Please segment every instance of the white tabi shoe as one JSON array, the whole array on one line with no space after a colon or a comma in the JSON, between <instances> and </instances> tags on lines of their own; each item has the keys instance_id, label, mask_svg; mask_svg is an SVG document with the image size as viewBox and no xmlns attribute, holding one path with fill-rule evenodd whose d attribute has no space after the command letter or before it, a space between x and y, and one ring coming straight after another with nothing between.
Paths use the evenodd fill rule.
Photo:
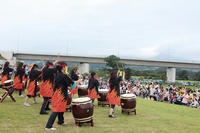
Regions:
<instances>
[{"instance_id":1,"label":"white tabi shoe","mask_svg":"<svg viewBox=\"0 0 200 133\"><path fill-rule=\"evenodd\" d=\"M28 107L32 106L30 104L26 103L25 102L24 106Z\"/></svg>"},{"instance_id":2,"label":"white tabi shoe","mask_svg":"<svg viewBox=\"0 0 200 133\"><path fill-rule=\"evenodd\" d=\"M56 131L56 128L45 128L46 131Z\"/></svg>"}]
</instances>

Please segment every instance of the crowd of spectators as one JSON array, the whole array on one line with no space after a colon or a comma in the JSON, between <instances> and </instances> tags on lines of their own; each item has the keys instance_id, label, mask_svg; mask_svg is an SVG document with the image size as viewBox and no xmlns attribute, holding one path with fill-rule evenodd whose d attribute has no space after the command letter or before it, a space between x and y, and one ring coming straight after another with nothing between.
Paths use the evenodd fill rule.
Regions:
<instances>
[{"instance_id":1,"label":"crowd of spectators","mask_svg":"<svg viewBox=\"0 0 200 133\"><path fill-rule=\"evenodd\" d=\"M135 83L132 81L123 81L120 88L122 94L125 93L132 93L139 97L150 100L154 101L163 102L167 102L171 104L175 104L188 106L196 108L200 108L200 92L199 88L193 89L187 88L186 86L182 87L178 87L173 85L169 85L166 87L160 84L151 82L152 83L148 83L142 84L139 82Z\"/></svg>"}]
</instances>

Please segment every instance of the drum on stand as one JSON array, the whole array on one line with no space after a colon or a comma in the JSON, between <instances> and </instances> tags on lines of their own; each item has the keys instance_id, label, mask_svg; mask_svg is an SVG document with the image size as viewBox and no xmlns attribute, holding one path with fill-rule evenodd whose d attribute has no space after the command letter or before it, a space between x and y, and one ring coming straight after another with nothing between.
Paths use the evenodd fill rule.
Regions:
<instances>
[{"instance_id":1,"label":"drum on stand","mask_svg":"<svg viewBox=\"0 0 200 133\"><path fill-rule=\"evenodd\" d=\"M68 93L67 102L66 111L70 111L71 113L71 109L72 97L71 93L68 89Z\"/></svg>"},{"instance_id":2,"label":"drum on stand","mask_svg":"<svg viewBox=\"0 0 200 133\"><path fill-rule=\"evenodd\" d=\"M92 100L90 98L86 97L82 98L80 98L72 99L72 113L75 120L76 125L80 126L84 123L90 123L92 127L94 125L93 122L93 112L94 108L93 107Z\"/></svg>"},{"instance_id":3,"label":"drum on stand","mask_svg":"<svg viewBox=\"0 0 200 133\"><path fill-rule=\"evenodd\" d=\"M13 87L14 83L13 80L8 80L4 82L4 87L10 88L8 87Z\"/></svg>"},{"instance_id":4,"label":"drum on stand","mask_svg":"<svg viewBox=\"0 0 200 133\"><path fill-rule=\"evenodd\" d=\"M122 95L121 96L121 101L122 113L127 112L129 114L132 112L134 112L136 116L136 96L133 94L124 94Z\"/></svg>"},{"instance_id":5,"label":"drum on stand","mask_svg":"<svg viewBox=\"0 0 200 133\"><path fill-rule=\"evenodd\" d=\"M99 89L99 94L100 98L98 98L98 105L100 105L104 106L109 105L109 104L106 98L109 90L107 89Z\"/></svg>"},{"instance_id":6,"label":"drum on stand","mask_svg":"<svg viewBox=\"0 0 200 133\"><path fill-rule=\"evenodd\" d=\"M14 84L13 80L7 80L6 82L5 80L3 87L2 85L2 89L6 90L4 94L0 97L0 102L3 102L8 95L9 95L11 99L15 102L16 102L16 101L12 95L13 88Z\"/></svg>"},{"instance_id":7,"label":"drum on stand","mask_svg":"<svg viewBox=\"0 0 200 133\"><path fill-rule=\"evenodd\" d=\"M88 85L82 85L78 86L78 96L81 97L88 97Z\"/></svg>"}]
</instances>

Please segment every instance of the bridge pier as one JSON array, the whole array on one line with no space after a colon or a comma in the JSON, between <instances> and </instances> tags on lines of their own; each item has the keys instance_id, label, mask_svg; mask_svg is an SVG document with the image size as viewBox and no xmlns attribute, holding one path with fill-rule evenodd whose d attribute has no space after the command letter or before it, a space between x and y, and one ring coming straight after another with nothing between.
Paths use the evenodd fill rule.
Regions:
<instances>
[{"instance_id":1,"label":"bridge pier","mask_svg":"<svg viewBox=\"0 0 200 133\"><path fill-rule=\"evenodd\" d=\"M85 63L81 62L78 68L78 70L80 74L89 73L89 63Z\"/></svg>"},{"instance_id":2,"label":"bridge pier","mask_svg":"<svg viewBox=\"0 0 200 133\"><path fill-rule=\"evenodd\" d=\"M15 65L16 63L16 57L13 56L13 52L2 52L0 53L2 57L6 59L6 60L10 62L10 65Z\"/></svg>"},{"instance_id":3,"label":"bridge pier","mask_svg":"<svg viewBox=\"0 0 200 133\"><path fill-rule=\"evenodd\" d=\"M167 81L171 83L174 82L176 82L176 68L170 67L168 67L167 70Z\"/></svg>"}]
</instances>

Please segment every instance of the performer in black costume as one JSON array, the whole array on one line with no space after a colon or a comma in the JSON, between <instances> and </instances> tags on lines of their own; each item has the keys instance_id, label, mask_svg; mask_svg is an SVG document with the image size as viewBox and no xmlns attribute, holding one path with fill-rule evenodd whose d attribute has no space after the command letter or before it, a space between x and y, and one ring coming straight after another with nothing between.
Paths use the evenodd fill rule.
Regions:
<instances>
[{"instance_id":1,"label":"performer in black costume","mask_svg":"<svg viewBox=\"0 0 200 133\"><path fill-rule=\"evenodd\" d=\"M4 83L6 80L10 80L11 79L10 72L14 71L13 70L12 68L9 68L9 64L11 64L9 62L5 62L3 69L3 71L1 77L1 85L4 85Z\"/></svg>"},{"instance_id":2,"label":"performer in black costume","mask_svg":"<svg viewBox=\"0 0 200 133\"><path fill-rule=\"evenodd\" d=\"M15 73L14 82L14 88L17 90L19 90L19 96L22 97L23 97L22 92L25 88L25 81L22 80L24 80L23 76L25 75L25 71L23 67L23 63L21 62L20 62L17 67L17 69Z\"/></svg>"},{"instance_id":3,"label":"performer in black costume","mask_svg":"<svg viewBox=\"0 0 200 133\"><path fill-rule=\"evenodd\" d=\"M78 81L79 80L79 76L77 74L77 68L75 68L70 72L70 76L73 81ZM76 87L72 90L70 90L72 96L73 98L73 95L77 94L77 87Z\"/></svg>"},{"instance_id":4,"label":"performer in black costume","mask_svg":"<svg viewBox=\"0 0 200 133\"><path fill-rule=\"evenodd\" d=\"M112 72L111 75L109 82L110 88L109 92L107 96L107 101L109 102L110 106L110 110L109 117L111 118L115 118L115 116L113 114L114 109L116 105L120 106L121 102L120 104L120 81L124 80L125 72L123 74L123 78L122 75L119 75L120 73L119 69L117 73L116 72Z\"/></svg>"},{"instance_id":5,"label":"performer in black costume","mask_svg":"<svg viewBox=\"0 0 200 133\"><path fill-rule=\"evenodd\" d=\"M88 91L88 97L93 100L92 101L94 104L94 101L95 99L100 97L98 93L98 89L100 88L98 80L95 78L96 73L94 71L93 73L92 71L91 76L89 80Z\"/></svg>"},{"instance_id":6,"label":"performer in black costume","mask_svg":"<svg viewBox=\"0 0 200 133\"><path fill-rule=\"evenodd\" d=\"M39 90L37 83L38 82L40 77L41 77L41 71L38 70L38 65L34 64L31 70L29 78L30 78L28 86L28 95L26 96L24 106L28 106L27 107L31 105L29 104L28 103L29 98L33 97L34 101L34 104L37 104L36 97L37 90L38 92Z\"/></svg>"},{"instance_id":7,"label":"performer in black costume","mask_svg":"<svg viewBox=\"0 0 200 133\"><path fill-rule=\"evenodd\" d=\"M53 91L54 79L56 73L56 69L54 68L54 64L50 62L47 62L43 70L42 69L41 80L39 83L40 85L40 95L43 96L44 101L43 102L41 109L40 114L49 114L45 111L47 110L50 110L49 106L50 100L53 95Z\"/></svg>"},{"instance_id":8,"label":"performer in black costume","mask_svg":"<svg viewBox=\"0 0 200 133\"><path fill-rule=\"evenodd\" d=\"M48 121L45 129L48 131L54 131L57 129L52 127L56 118L58 115L58 124L61 125L66 125L66 123L64 123L64 113L66 110L67 101L68 93L68 87L72 86L72 90L76 85L76 83L69 78L66 74L65 72L66 70L66 64L63 62L59 62L56 66L57 74L56 72L55 81L54 92L52 98L52 113Z\"/></svg>"}]
</instances>

